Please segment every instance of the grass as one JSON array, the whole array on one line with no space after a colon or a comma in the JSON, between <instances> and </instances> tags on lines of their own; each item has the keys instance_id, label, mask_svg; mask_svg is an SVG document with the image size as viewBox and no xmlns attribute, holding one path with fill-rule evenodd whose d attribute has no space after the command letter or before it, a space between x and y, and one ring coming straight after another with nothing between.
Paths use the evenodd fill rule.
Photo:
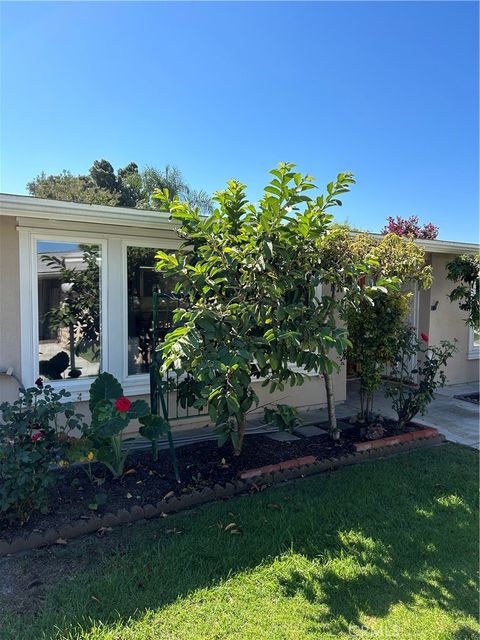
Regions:
<instances>
[{"instance_id":1,"label":"grass","mask_svg":"<svg viewBox=\"0 0 480 640\"><path fill-rule=\"evenodd\" d=\"M74 572L50 588L37 613L8 614L0 631L1 640L79 639L98 640L318 640L341 639L464 640L478 638L476 572L478 564L477 497L477 452L457 445L446 445L299 481L256 494L110 533L100 540L93 537L68 545L9 559L22 573L37 564L55 567L58 574Z\"/></svg>"}]
</instances>

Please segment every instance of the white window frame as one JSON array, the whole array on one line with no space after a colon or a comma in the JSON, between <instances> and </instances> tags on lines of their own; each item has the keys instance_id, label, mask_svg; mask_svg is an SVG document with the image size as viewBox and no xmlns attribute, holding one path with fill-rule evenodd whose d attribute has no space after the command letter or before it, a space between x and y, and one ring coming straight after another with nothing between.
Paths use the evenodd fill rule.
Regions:
<instances>
[{"instance_id":1,"label":"white window frame","mask_svg":"<svg viewBox=\"0 0 480 640\"><path fill-rule=\"evenodd\" d=\"M480 359L480 345L474 345L474 331L473 327L469 325L468 328L468 353L467 358L470 360L476 359Z\"/></svg>"},{"instance_id":2,"label":"white window frame","mask_svg":"<svg viewBox=\"0 0 480 640\"><path fill-rule=\"evenodd\" d=\"M147 395L150 391L150 379L149 374L128 374L128 286L127 255L128 247L147 248L151 248L165 251L178 249L180 245L180 241L159 238L155 239L127 238L122 241L122 294L123 298L122 303L123 310L122 353L123 358L122 365L122 377L124 389L128 390L131 395Z\"/></svg>"},{"instance_id":3,"label":"white window frame","mask_svg":"<svg viewBox=\"0 0 480 640\"><path fill-rule=\"evenodd\" d=\"M48 232L34 231L19 229L20 253L20 287L21 359L22 381L25 387L33 386L35 381L39 376L39 339L37 242L52 242L82 244L94 244L100 247L101 252L100 283L100 337L101 355L100 370L108 370L109 354L108 333L105 329L108 325L108 289L107 282L108 244L106 239L90 233L71 233L53 230ZM48 382L56 390L64 389L71 392L71 400L80 400L87 396L93 377L87 376L83 378L54 380Z\"/></svg>"}]
</instances>

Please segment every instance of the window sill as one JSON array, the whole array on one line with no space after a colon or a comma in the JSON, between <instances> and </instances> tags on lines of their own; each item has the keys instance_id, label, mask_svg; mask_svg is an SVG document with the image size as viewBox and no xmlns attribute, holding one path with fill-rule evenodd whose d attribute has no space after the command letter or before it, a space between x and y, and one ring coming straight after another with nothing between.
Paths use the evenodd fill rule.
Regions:
<instances>
[{"instance_id":1,"label":"window sill","mask_svg":"<svg viewBox=\"0 0 480 640\"><path fill-rule=\"evenodd\" d=\"M467 355L467 359L470 360L480 359L480 349L477 348L477 349L469 351Z\"/></svg>"}]
</instances>

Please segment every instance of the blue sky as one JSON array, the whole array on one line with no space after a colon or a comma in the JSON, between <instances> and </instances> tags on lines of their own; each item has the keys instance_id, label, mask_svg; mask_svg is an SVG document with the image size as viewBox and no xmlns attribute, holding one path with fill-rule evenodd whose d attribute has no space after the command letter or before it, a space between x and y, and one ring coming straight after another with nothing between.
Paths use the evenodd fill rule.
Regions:
<instances>
[{"instance_id":1,"label":"blue sky","mask_svg":"<svg viewBox=\"0 0 480 640\"><path fill-rule=\"evenodd\" d=\"M470 242L478 239L478 3L477 2L283 2L73 3L14 2L2 4L1 191L25 194L25 183L40 172L57 173L64 169L85 174L95 158L106 158L117 168L130 162L161 167L168 163L179 166L192 186L214 192L233 176L248 184L250 198L257 199L271 169L281 160L296 162L300 170L313 174L321 187L340 171L353 170L358 182L337 216L363 228L379 231L388 215L418 215L422 221L431 221L440 226L440 238Z\"/></svg>"}]
</instances>

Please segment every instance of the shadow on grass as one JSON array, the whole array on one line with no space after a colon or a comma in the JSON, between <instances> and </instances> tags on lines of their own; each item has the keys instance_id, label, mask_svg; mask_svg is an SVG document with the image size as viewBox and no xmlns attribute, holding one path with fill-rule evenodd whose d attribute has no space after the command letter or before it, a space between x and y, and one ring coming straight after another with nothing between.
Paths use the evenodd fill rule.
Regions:
<instances>
[{"instance_id":1,"label":"shadow on grass","mask_svg":"<svg viewBox=\"0 0 480 640\"><path fill-rule=\"evenodd\" d=\"M54 637L55 625L65 633L78 626L87 632L97 621L106 624L141 618L147 609L159 610L201 588L215 587L228 578L240 575L285 553L296 553L310 561L308 572L292 570L276 577L277 587L285 597L302 596L322 612L310 618L312 633L352 633L352 629L363 629L364 615L383 619L396 603L411 607L420 600L450 613L476 617L477 516L476 456L474 451L450 445L369 464L356 466L325 476L302 480L272 490L124 530L107 543L90 538L82 552L98 553L98 565L73 577L52 590L36 620L27 627L24 616L10 627L11 638ZM466 624L455 633L456 640L478 637L474 629ZM57 562L71 562L71 549L58 550ZM233 521L243 530L242 535L232 535L224 528Z\"/></svg>"}]
</instances>

